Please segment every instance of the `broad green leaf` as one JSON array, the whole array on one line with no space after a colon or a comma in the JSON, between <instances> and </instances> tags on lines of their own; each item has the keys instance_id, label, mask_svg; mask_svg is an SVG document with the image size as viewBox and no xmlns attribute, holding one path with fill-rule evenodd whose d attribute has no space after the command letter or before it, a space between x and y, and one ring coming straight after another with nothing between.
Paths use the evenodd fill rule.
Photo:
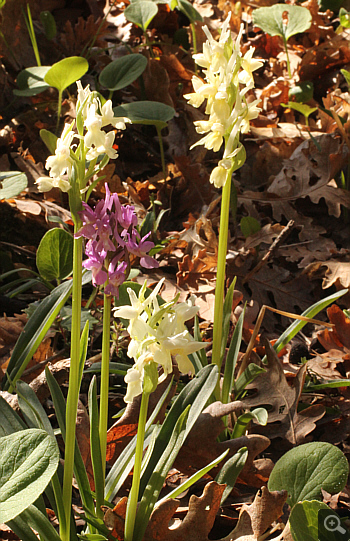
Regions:
<instances>
[{"instance_id":1,"label":"broad green leaf","mask_svg":"<svg viewBox=\"0 0 350 541\"><path fill-rule=\"evenodd\" d=\"M251 421L251 420L255 420L261 425L266 426L268 418L268 413L265 408L258 408L246 413L239 416L235 424L232 434L232 439L238 438L244 435Z\"/></svg>"},{"instance_id":2,"label":"broad green leaf","mask_svg":"<svg viewBox=\"0 0 350 541\"><path fill-rule=\"evenodd\" d=\"M86 59L81 57L73 56L64 59L54 64L45 75L44 79L46 83L55 88L60 92L61 92L78 80L87 72L89 65Z\"/></svg>"},{"instance_id":3,"label":"broad green leaf","mask_svg":"<svg viewBox=\"0 0 350 541\"><path fill-rule=\"evenodd\" d=\"M231 492L239 475L245 464L248 457L248 451L246 447L242 447L239 451L228 460L224 464L216 478L215 481L220 484L225 484L227 485L222 496L221 501L221 505L222 505Z\"/></svg>"},{"instance_id":4,"label":"broad green leaf","mask_svg":"<svg viewBox=\"0 0 350 541\"><path fill-rule=\"evenodd\" d=\"M10 171L6 172L0 172L0 200L10 199L18 195L26 188L28 184L27 177L24 173L15 171Z\"/></svg>"},{"instance_id":5,"label":"broad green leaf","mask_svg":"<svg viewBox=\"0 0 350 541\"><path fill-rule=\"evenodd\" d=\"M350 12L349 12L344 8L342 7L339 12L340 25L345 28L350 28Z\"/></svg>"},{"instance_id":6,"label":"broad green leaf","mask_svg":"<svg viewBox=\"0 0 350 541\"><path fill-rule=\"evenodd\" d=\"M147 61L146 57L140 54L130 54L113 61L102 70L99 77L99 83L103 86L112 91L115 91L126 87L136 80L144 71L147 65Z\"/></svg>"},{"instance_id":7,"label":"broad green leaf","mask_svg":"<svg viewBox=\"0 0 350 541\"><path fill-rule=\"evenodd\" d=\"M175 5L176 8L180 10L189 20L192 24L193 23L197 21L203 22L203 18L200 14L188 0L176 0L176 2L171 2L171 6ZM171 7L171 9L174 9L174 7Z\"/></svg>"},{"instance_id":8,"label":"broad green leaf","mask_svg":"<svg viewBox=\"0 0 350 541\"><path fill-rule=\"evenodd\" d=\"M26 68L20 72L17 78L17 84L20 90L14 89L13 94L19 96L26 96L28 97L36 95L48 89L50 86L44 79L46 74L50 70L51 66L33 66L35 67Z\"/></svg>"},{"instance_id":9,"label":"broad green leaf","mask_svg":"<svg viewBox=\"0 0 350 541\"><path fill-rule=\"evenodd\" d=\"M73 266L73 236L65 230L60 228L53 228L46 232L39 245L36 256L36 264L40 274L43 278L49 281L56 280L60 281L66 278L71 274Z\"/></svg>"},{"instance_id":10,"label":"broad green leaf","mask_svg":"<svg viewBox=\"0 0 350 541\"><path fill-rule=\"evenodd\" d=\"M139 0L139 1L131 3L124 11L125 18L129 21L135 24L141 28L145 32L148 26L157 13L158 9L156 3L150 0Z\"/></svg>"},{"instance_id":11,"label":"broad green leaf","mask_svg":"<svg viewBox=\"0 0 350 541\"><path fill-rule=\"evenodd\" d=\"M59 452L56 441L53 437L48 435L45 431L37 429L30 429L5 436L0 439L0 523L4 523L14 518L21 513L42 494L57 469L59 461Z\"/></svg>"},{"instance_id":12,"label":"broad green leaf","mask_svg":"<svg viewBox=\"0 0 350 541\"><path fill-rule=\"evenodd\" d=\"M51 40L56 36L57 30L55 19L51 12L47 11L42 11L40 14L40 19L44 29L45 35L47 39Z\"/></svg>"},{"instance_id":13,"label":"broad green leaf","mask_svg":"<svg viewBox=\"0 0 350 541\"><path fill-rule=\"evenodd\" d=\"M332 531L328 528L326 529L324 525L325 520L327 520L326 526L328 526L328 521L332 518L337 521L336 527L339 531L340 519L337 514L324 503L316 500L311 501L305 501L297 503L292 510L289 519L292 536L294 541L339 541L343 536L336 531L338 530Z\"/></svg>"},{"instance_id":14,"label":"broad green leaf","mask_svg":"<svg viewBox=\"0 0 350 541\"><path fill-rule=\"evenodd\" d=\"M349 88L350 88L350 72L344 69L342 69L340 70L344 77Z\"/></svg>"},{"instance_id":15,"label":"broad green leaf","mask_svg":"<svg viewBox=\"0 0 350 541\"><path fill-rule=\"evenodd\" d=\"M288 502L291 506L295 505L298 501L318 499L322 499L321 488L332 494L340 492L345 486L349 470L349 466L346 458L342 452L335 446L325 442L312 442L297 447L290 450L279 459L275 465L269 479L268 485L269 491L278 490L288 490Z\"/></svg>"},{"instance_id":16,"label":"broad green leaf","mask_svg":"<svg viewBox=\"0 0 350 541\"><path fill-rule=\"evenodd\" d=\"M41 129L40 132L40 136L43 141L50 152L52 154L54 154L56 149L58 137L51 132L45 129Z\"/></svg>"},{"instance_id":17,"label":"broad green leaf","mask_svg":"<svg viewBox=\"0 0 350 541\"><path fill-rule=\"evenodd\" d=\"M114 108L113 110L115 116L124 116L129 118L133 124L154 125L162 128L166 127L168 121L173 118L175 111L173 108L163 103L150 101L139 101L121 105Z\"/></svg>"},{"instance_id":18,"label":"broad green leaf","mask_svg":"<svg viewBox=\"0 0 350 541\"><path fill-rule=\"evenodd\" d=\"M240 227L243 234L246 238L260 231L261 229L261 225L259 221L254 218L249 216L246 216L241 219L240 223Z\"/></svg>"},{"instance_id":19,"label":"broad green leaf","mask_svg":"<svg viewBox=\"0 0 350 541\"><path fill-rule=\"evenodd\" d=\"M28 384L23 381L18 381L16 387L18 398L18 403L22 414L29 428L38 428L46 431L50 435L54 438L54 432L46 413L37 396L33 389Z\"/></svg>"},{"instance_id":20,"label":"broad green leaf","mask_svg":"<svg viewBox=\"0 0 350 541\"><path fill-rule=\"evenodd\" d=\"M311 81L303 81L290 88L289 93L289 98L294 98L295 101L299 103L306 103L313 98L314 86Z\"/></svg>"},{"instance_id":21,"label":"broad green leaf","mask_svg":"<svg viewBox=\"0 0 350 541\"><path fill-rule=\"evenodd\" d=\"M292 36L305 31L311 26L312 18L310 11L307 8L288 4L276 4L269 7L262 7L253 11L253 24L260 28L269 35L274 36L278 35L286 41ZM287 13L286 17L282 16Z\"/></svg>"},{"instance_id":22,"label":"broad green leaf","mask_svg":"<svg viewBox=\"0 0 350 541\"><path fill-rule=\"evenodd\" d=\"M287 104L281 103L283 107L292 109L304 115L305 118L308 119L309 115L316 111L317 111L317 107L311 107L308 105L303 103L293 102L289 101Z\"/></svg>"}]
</instances>

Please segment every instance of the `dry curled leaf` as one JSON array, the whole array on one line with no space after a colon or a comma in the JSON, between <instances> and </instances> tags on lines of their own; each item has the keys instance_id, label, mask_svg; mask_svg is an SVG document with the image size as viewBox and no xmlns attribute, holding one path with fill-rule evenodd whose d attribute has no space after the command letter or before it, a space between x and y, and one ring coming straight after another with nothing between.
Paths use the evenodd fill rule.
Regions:
<instances>
[{"instance_id":1,"label":"dry curled leaf","mask_svg":"<svg viewBox=\"0 0 350 541\"><path fill-rule=\"evenodd\" d=\"M248 407L255 407L263 405L268 405L272 408L269 410L268 423L266 427L254 425L252 431L255 433L267 434L271 438L281 437L287 440L293 445L304 443L308 434L313 431L316 425L316 421L323 417L325 410L324 405L312 405L299 412L297 410L305 379L307 365L305 364L300 368L290 384L287 381L283 369L275 351L267 340L265 340L265 350L267 357L267 371L259 375L247 388L252 391L254 388L257 395L241 400Z\"/></svg>"},{"instance_id":2,"label":"dry curled leaf","mask_svg":"<svg viewBox=\"0 0 350 541\"><path fill-rule=\"evenodd\" d=\"M154 509L147 527L143 541L209 541L208 537L209 533L213 526L216 515L219 509L221 498L226 485L221 485L213 481L206 485L201 498L194 495L191 496L189 502L189 509L183 521L176 528L169 528L169 522L172 518L180 502L177 500L166 500Z\"/></svg>"}]
</instances>

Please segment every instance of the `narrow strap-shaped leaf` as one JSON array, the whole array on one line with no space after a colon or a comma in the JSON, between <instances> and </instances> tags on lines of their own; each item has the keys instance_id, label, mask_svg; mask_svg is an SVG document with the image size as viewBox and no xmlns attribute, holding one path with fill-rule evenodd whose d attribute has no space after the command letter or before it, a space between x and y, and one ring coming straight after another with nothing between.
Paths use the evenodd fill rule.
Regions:
<instances>
[{"instance_id":1,"label":"narrow strap-shaped leaf","mask_svg":"<svg viewBox=\"0 0 350 541\"><path fill-rule=\"evenodd\" d=\"M82 499L83 505L93 513L94 513L94 501L91 492L89 482L86 471L79 448L76 441L74 460L74 472L79 487L80 495ZM58 423L60 427L63 439L65 440L66 430L66 404L61 390L58 384L48 368L46 367L45 372L54 405Z\"/></svg>"},{"instance_id":2,"label":"narrow strap-shaped leaf","mask_svg":"<svg viewBox=\"0 0 350 541\"><path fill-rule=\"evenodd\" d=\"M140 495L142 495L159 460L167 446L177 421L185 409L191 404L185 431L185 436L187 436L192 427L211 395L215 388L218 376L218 367L215 365L208 365L201 370L192 381L185 386L174 402L166 418L158 435L154 450L143 475L142 476L140 486Z\"/></svg>"},{"instance_id":3,"label":"narrow strap-shaped leaf","mask_svg":"<svg viewBox=\"0 0 350 541\"><path fill-rule=\"evenodd\" d=\"M105 481L102 466L102 460L100 440L98 427L99 425L99 416L97 399L96 376L93 376L89 388L88 399L90 423L90 443L91 457L94 476L96 497L97 501L103 502Z\"/></svg>"},{"instance_id":4,"label":"narrow strap-shaped leaf","mask_svg":"<svg viewBox=\"0 0 350 541\"><path fill-rule=\"evenodd\" d=\"M236 282L236 278L235 276L229 288L225 297L223 308L222 336L221 347L221 359L223 359L225 353L228 337L230 326L230 322L232 310L232 306L234 289Z\"/></svg>"},{"instance_id":5,"label":"narrow strap-shaped leaf","mask_svg":"<svg viewBox=\"0 0 350 541\"><path fill-rule=\"evenodd\" d=\"M30 505L26 510L22 512L21 517L32 528L38 532L41 537L44 541L61 541L60 537L48 519L47 515L45 515L38 509L34 505Z\"/></svg>"},{"instance_id":6,"label":"narrow strap-shaped leaf","mask_svg":"<svg viewBox=\"0 0 350 541\"><path fill-rule=\"evenodd\" d=\"M267 424L268 414L265 408L257 408L249 412L246 412L239 416L235 424L232 434L232 439L238 438L244 435L250 422L254 419L260 424L264 426Z\"/></svg>"},{"instance_id":7,"label":"narrow strap-shaped leaf","mask_svg":"<svg viewBox=\"0 0 350 541\"><path fill-rule=\"evenodd\" d=\"M232 389L234 385L234 374L237 360L240 349L242 337L243 325L245 312L245 308L241 314L237 322L231 341L228 352L226 357L224 373L221 396L221 401L225 404L229 402L230 398L230 394Z\"/></svg>"},{"instance_id":8,"label":"narrow strap-shaped leaf","mask_svg":"<svg viewBox=\"0 0 350 541\"><path fill-rule=\"evenodd\" d=\"M244 466L248 457L248 451L246 447L242 447L237 453L228 460L225 463L216 478L215 481L220 484L225 484L227 485L222 496L221 501L221 505L222 505L232 490L240 473Z\"/></svg>"},{"instance_id":9,"label":"narrow strap-shaped leaf","mask_svg":"<svg viewBox=\"0 0 350 541\"><path fill-rule=\"evenodd\" d=\"M48 434L54 437L54 433L50 422L45 411L32 388L26 383L22 381L18 381L16 387L18 395L18 402L22 413L29 427L45 429Z\"/></svg>"},{"instance_id":10,"label":"narrow strap-shaped leaf","mask_svg":"<svg viewBox=\"0 0 350 541\"><path fill-rule=\"evenodd\" d=\"M110 501L112 500L119 490L132 468L137 439L137 435L136 434L119 456L117 461L115 462L107 476L105 486L105 498ZM149 418L145 427L145 440L144 447L149 445L151 435L153 430L152 425L158 414L171 388L173 380L172 379Z\"/></svg>"},{"instance_id":11,"label":"narrow strap-shaped leaf","mask_svg":"<svg viewBox=\"0 0 350 541\"><path fill-rule=\"evenodd\" d=\"M13 409L1 395L0 398L0 437L11 434L18 431L25 430L27 426L17 413Z\"/></svg>"},{"instance_id":12,"label":"narrow strap-shaped leaf","mask_svg":"<svg viewBox=\"0 0 350 541\"><path fill-rule=\"evenodd\" d=\"M186 431L186 424L191 406L189 404L179 417L166 447L163 452L154 469L147 485L145 489L137 512L133 539L134 541L142 539L148 523L151 513L158 498L166 476L172 465L181 447L185 437Z\"/></svg>"},{"instance_id":13,"label":"narrow strap-shaped leaf","mask_svg":"<svg viewBox=\"0 0 350 541\"><path fill-rule=\"evenodd\" d=\"M238 379L234 383L234 391L235 399L238 400L241 396L245 389L247 385L253 381L259 374L266 371L265 369L259 366L254 363L250 363Z\"/></svg>"}]
</instances>

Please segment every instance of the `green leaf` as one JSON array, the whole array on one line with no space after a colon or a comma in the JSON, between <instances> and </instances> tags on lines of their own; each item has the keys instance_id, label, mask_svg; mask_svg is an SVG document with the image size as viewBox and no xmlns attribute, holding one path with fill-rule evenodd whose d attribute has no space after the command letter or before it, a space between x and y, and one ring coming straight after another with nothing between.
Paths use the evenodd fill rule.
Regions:
<instances>
[{"instance_id":1,"label":"green leaf","mask_svg":"<svg viewBox=\"0 0 350 541\"><path fill-rule=\"evenodd\" d=\"M342 7L339 12L340 25L345 28L350 28L350 12L349 12L344 8Z\"/></svg>"},{"instance_id":2,"label":"green leaf","mask_svg":"<svg viewBox=\"0 0 350 541\"><path fill-rule=\"evenodd\" d=\"M14 518L21 513L42 494L56 470L59 462L59 451L55 439L42 430L36 429L30 429L5 436L0 439L0 523L4 523Z\"/></svg>"},{"instance_id":3,"label":"green leaf","mask_svg":"<svg viewBox=\"0 0 350 541\"><path fill-rule=\"evenodd\" d=\"M295 505L298 501L318 499L322 499L321 488L332 494L340 492L345 486L349 470L349 466L346 458L342 452L335 446L325 442L312 442L297 447L290 450L279 459L275 465L269 479L268 485L269 491L280 490L287 490L289 495L287 501L291 506Z\"/></svg>"},{"instance_id":4,"label":"green leaf","mask_svg":"<svg viewBox=\"0 0 350 541\"><path fill-rule=\"evenodd\" d=\"M261 425L266 426L268 417L268 413L265 408L258 408L246 413L239 416L235 424L232 434L232 439L238 438L244 435L251 421L251 420L255 420Z\"/></svg>"},{"instance_id":5,"label":"green leaf","mask_svg":"<svg viewBox=\"0 0 350 541\"><path fill-rule=\"evenodd\" d=\"M220 484L227 484L221 499L220 505L222 505L229 495L234 487L236 481L239 475L245 464L248 457L248 451L246 447L242 447L239 451L228 460L224 464L216 478L215 481Z\"/></svg>"},{"instance_id":6,"label":"green leaf","mask_svg":"<svg viewBox=\"0 0 350 541\"><path fill-rule=\"evenodd\" d=\"M228 289L224 300L223 311L223 320L222 324L223 330L222 329L221 350L220 355L222 360L225 354L230 326L234 289L236 282L236 278L235 276Z\"/></svg>"},{"instance_id":7,"label":"green leaf","mask_svg":"<svg viewBox=\"0 0 350 541\"><path fill-rule=\"evenodd\" d=\"M233 388L234 384L234 374L237 360L240 349L243 327L245 311L245 307L240 315L234 330L226 358L225 363L224 375L222 384L221 399L222 403L228 403L230 400L230 394Z\"/></svg>"},{"instance_id":8,"label":"green leaf","mask_svg":"<svg viewBox=\"0 0 350 541\"><path fill-rule=\"evenodd\" d=\"M61 322L61 326L65 329L71 332L72 316L72 306L66 306L61 309L60 315L62 319ZM99 321L91 315L91 309L81 308L81 330L83 330L86 322L89 322L89 329L92 330L93 326Z\"/></svg>"},{"instance_id":9,"label":"green leaf","mask_svg":"<svg viewBox=\"0 0 350 541\"><path fill-rule=\"evenodd\" d=\"M39 245L36 256L36 264L40 274L43 278L49 281L56 280L60 281L66 278L71 274L73 266L73 236L65 230L60 228L53 228L46 232Z\"/></svg>"},{"instance_id":10,"label":"green leaf","mask_svg":"<svg viewBox=\"0 0 350 541\"><path fill-rule=\"evenodd\" d=\"M15 524L14 532L17 525L21 524L23 531L26 524L39 533L41 541L61 541L61 539L45 513L44 515L35 505L31 505L21 513L21 515L16 517L13 521L9 521L8 524L12 529L12 524ZM27 537L22 537L23 540L28 541L32 539L31 537L27 539Z\"/></svg>"},{"instance_id":11,"label":"green leaf","mask_svg":"<svg viewBox=\"0 0 350 541\"><path fill-rule=\"evenodd\" d=\"M73 83L80 79L87 72L89 65L86 59L81 57L73 56L64 59L54 64L45 75L44 79L46 83L55 88L60 92L62 92Z\"/></svg>"},{"instance_id":12,"label":"green leaf","mask_svg":"<svg viewBox=\"0 0 350 541\"><path fill-rule=\"evenodd\" d=\"M287 104L281 103L282 106L286 108L288 107L289 108L295 110L300 113L303 114L306 119L308 119L309 115L316 111L317 111L317 107L310 107L309 105L301 103L289 101Z\"/></svg>"},{"instance_id":13,"label":"green leaf","mask_svg":"<svg viewBox=\"0 0 350 541\"><path fill-rule=\"evenodd\" d=\"M40 14L40 19L44 29L45 35L47 39L51 40L56 36L57 30L55 19L51 12L47 11L42 11Z\"/></svg>"},{"instance_id":14,"label":"green leaf","mask_svg":"<svg viewBox=\"0 0 350 541\"><path fill-rule=\"evenodd\" d=\"M261 226L259 222L259 221L254 218L249 216L246 216L241 219L240 223L240 227L243 234L246 238L260 231L261 230Z\"/></svg>"},{"instance_id":15,"label":"green leaf","mask_svg":"<svg viewBox=\"0 0 350 541\"><path fill-rule=\"evenodd\" d=\"M342 69L340 70L345 79L348 86L350 89L350 72L344 69Z\"/></svg>"},{"instance_id":16,"label":"green leaf","mask_svg":"<svg viewBox=\"0 0 350 541\"><path fill-rule=\"evenodd\" d=\"M175 113L174 108L160 102L148 101L139 101L118 106L113 109L114 115L119 117L122 116L128 117L133 124L153 125L157 126L161 129L167 126L167 122L172 119Z\"/></svg>"},{"instance_id":17,"label":"green leaf","mask_svg":"<svg viewBox=\"0 0 350 541\"><path fill-rule=\"evenodd\" d=\"M156 3L149 0L139 0L139 1L131 3L124 11L125 18L129 21L135 24L141 28L145 32L148 26L157 13L158 9Z\"/></svg>"},{"instance_id":18,"label":"green leaf","mask_svg":"<svg viewBox=\"0 0 350 541\"><path fill-rule=\"evenodd\" d=\"M50 70L51 66L33 66L35 67L26 68L20 72L17 78L17 84L20 90L14 89L13 91L14 95L20 96L24 96L28 97L36 95L48 89L51 86L45 82L44 78L48 71Z\"/></svg>"},{"instance_id":19,"label":"green leaf","mask_svg":"<svg viewBox=\"0 0 350 541\"><path fill-rule=\"evenodd\" d=\"M307 8L294 5L284 4L276 4L269 7L262 7L253 11L253 24L257 26L270 35L275 36L277 35L281 37L286 41L292 36L305 31L311 26L312 18L310 11ZM283 18L283 14L287 12L288 21Z\"/></svg>"},{"instance_id":20,"label":"green leaf","mask_svg":"<svg viewBox=\"0 0 350 541\"><path fill-rule=\"evenodd\" d=\"M27 177L24 173L17 171L0 172L0 200L9 199L15 197L21 193L25 189L26 189L28 184Z\"/></svg>"},{"instance_id":21,"label":"green leaf","mask_svg":"<svg viewBox=\"0 0 350 541\"><path fill-rule=\"evenodd\" d=\"M46 431L50 435L54 438L54 433L50 422L45 411L33 389L28 384L23 381L18 381L16 387L18 398L18 403L22 414L29 428L38 428Z\"/></svg>"},{"instance_id":22,"label":"green leaf","mask_svg":"<svg viewBox=\"0 0 350 541\"><path fill-rule=\"evenodd\" d=\"M8 435L18 431L22 431L28 428L21 418L7 402L1 395L0 397L0 437Z\"/></svg>"},{"instance_id":23,"label":"green leaf","mask_svg":"<svg viewBox=\"0 0 350 541\"><path fill-rule=\"evenodd\" d=\"M292 510L289 519L292 536L294 541L320 541L324 540L331 541L339 541L340 537L337 531L332 532L324 529L323 532L327 536L323 538L321 531L323 528L321 521L323 517L332 516L339 520L339 525L341 521L337 514L324 503L316 500L306 501L297 503ZM321 510L322 518L319 513Z\"/></svg>"},{"instance_id":24,"label":"green leaf","mask_svg":"<svg viewBox=\"0 0 350 541\"><path fill-rule=\"evenodd\" d=\"M188 0L177 0L176 3L176 7L188 18L191 23L198 21L202 22L203 21L203 17L201 15Z\"/></svg>"},{"instance_id":25,"label":"green leaf","mask_svg":"<svg viewBox=\"0 0 350 541\"><path fill-rule=\"evenodd\" d=\"M103 86L112 91L115 91L126 87L136 80L143 72L147 65L147 61L146 57L140 54L130 54L113 61L102 70L99 77L99 83Z\"/></svg>"},{"instance_id":26,"label":"green leaf","mask_svg":"<svg viewBox=\"0 0 350 541\"><path fill-rule=\"evenodd\" d=\"M245 389L247 385L253 381L259 374L266 371L265 369L259 366L254 363L250 363L238 379L234 383L234 391L235 399L238 400L241 396Z\"/></svg>"},{"instance_id":27,"label":"green leaf","mask_svg":"<svg viewBox=\"0 0 350 541\"><path fill-rule=\"evenodd\" d=\"M96 494L99 501L103 501L105 480L104 479L104 474L102 466L102 460L100 439L98 427L99 425L99 413L97 399L97 389L96 376L93 376L89 387L88 398L90 425L90 441L91 459L92 463Z\"/></svg>"},{"instance_id":28,"label":"green leaf","mask_svg":"<svg viewBox=\"0 0 350 541\"><path fill-rule=\"evenodd\" d=\"M289 98L294 98L295 101L299 103L305 103L309 101L313 98L314 86L311 81L304 81L297 84L289 90Z\"/></svg>"},{"instance_id":29,"label":"green leaf","mask_svg":"<svg viewBox=\"0 0 350 541\"><path fill-rule=\"evenodd\" d=\"M53 154L54 154L56 149L58 137L51 132L45 129L41 129L39 133L41 138L52 155Z\"/></svg>"}]
</instances>

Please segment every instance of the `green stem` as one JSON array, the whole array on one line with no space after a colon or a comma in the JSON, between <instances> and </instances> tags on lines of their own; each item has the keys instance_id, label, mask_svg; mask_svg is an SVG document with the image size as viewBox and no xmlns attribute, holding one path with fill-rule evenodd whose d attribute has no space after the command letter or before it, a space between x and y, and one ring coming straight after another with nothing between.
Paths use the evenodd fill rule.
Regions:
<instances>
[{"instance_id":1,"label":"green stem","mask_svg":"<svg viewBox=\"0 0 350 541\"><path fill-rule=\"evenodd\" d=\"M62 90L59 90L58 93L58 102L57 115L56 132L58 134L59 125L60 121L61 110L62 100ZM85 168L85 163L84 166Z\"/></svg>"},{"instance_id":2,"label":"green stem","mask_svg":"<svg viewBox=\"0 0 350 541\"><path fill-rule=\"evenodd\" d=\"M222 361L221 356L222 327L223 321L223 309L224 295L225 273L228 236L230 202L231 188L232 168L227 173L227 178L222 193L219 237L218 256L215 296L214 316L213 339L212 362L217 365L220 371ZM217 401L219 398L219 382L215 392Z\"/></svg>"},{"instance_id":3,"label":"green stem","mask_svg":"<svg viewBox=\"0 0 350 541\"><path fill-rule=\"evenodd\" d=\"M193 23L190 24L192 36L193 49L193 53L196 54L197 52L197 42L196 35L195 24ZM198 72L198 68L196 62L195 64L195 72L196 76Z\"/></svg>"},{"instance_id":4,"label":"green stem","mask_svg":"<svg viewBox=\"0 0 350 541\"><path fill-rule=\"evenodd\" d=\"M157 125L156 126L157 133L159 140L160 152L162 169L164 178L164 181L166 181L167 174L166 170L166 166L165 159L164 149L161 132L161 128Z\"/></svg>"},{"instance_id":5,"label":"green stem","mask_svg":"<svg viewBox=\"0 0 350 541\"><path fill-rule=\"evenodd\" d=\"M137 440L135 454L135 461L133 473L132 487L129 495L126 513L124 541L132 541L133 537L135 522L139 491L143 453L143 449L145 432L145 427L147 419L147 414L149 397L149 393L144 393L143 391L141 402L137 435Z\"/></svg>"},{"instance_id":6,"label":"green stem","mask_svg":"<svg viewBox=\"0 0 350 541\"><path fill-rule=\"evenodd\" d=\"M144 31L144 35L146 44L149 49L150 55L152 59L155 59L154 52L153 53L153 48L148 38L147 33L148 32Z\"/></svg>"},{"instance_id":7,"label":"green stem","mask_svg":"<svg viewBox=\"0 0 350 541\"><path fill-rule=\"evenodd\" d=\"M63 488L62 492L64 505L66 522L61 533L62 541L69 541L70 537L70 526L72 491L72 485L74 461L76 422L77 410L80 386L79 373L80 349L81 319L81 302L82 280L82 238L74 238L73 263L72 313L71 342L71 354L69 380L66 414L66 431L64 471ZM76 222L75 227L75 233L80 228Z\"/></svg>"},{"instance_id":8,"label":"green stem","mask_svg":"<svg viewBox=\"0 0 350 541\"><path fill-rule=\"evenodd\" d=\"M104 295L103 325L102 344L101 380L100 395L99 431L100 446L101 450L102 470L103 479L105 478L106 462L107 435L108 415L109 374L110 348L110 330L111 308L112 297L108 295ZM100 506L104 504L104 500L98 502L99 498L96 498L97 517L103 518L103 512Z\"/></svg>"},{"instance_id":9,"label":"green stem","mask_svg":"<svg viewBox=\"0 0 350 541\"><path fill-rule=\"evenodd\" d=\"M287 60L287 65L289 77L291 79L292 76L291 72L290 61L288 51L287 44L287 40L283 39L285 49Z\"/></svg>"}]
</instances>

